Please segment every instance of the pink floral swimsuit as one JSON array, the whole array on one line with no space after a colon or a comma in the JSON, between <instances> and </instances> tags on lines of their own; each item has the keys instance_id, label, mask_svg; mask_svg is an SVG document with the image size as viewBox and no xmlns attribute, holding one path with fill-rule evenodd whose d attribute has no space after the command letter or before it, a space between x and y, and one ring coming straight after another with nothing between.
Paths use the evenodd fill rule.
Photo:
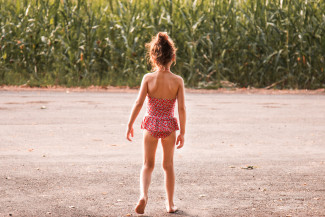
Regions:
<instances>
[{"instance_id":1,"label":"pink floral swimsuit","mask_svg":"<svg viewBox=\"0 0 325 217\"><path fill-rule=\"evenodd\" d=\"M151 135L157 138L164 138L170 135L174 131L179 129L176 117L174 117L174 111L176 99L161 99L152 97L147 94L147 109L146 114L143 120L141 125L141 129L147 129Z\"/></svg>"}]
</instances>

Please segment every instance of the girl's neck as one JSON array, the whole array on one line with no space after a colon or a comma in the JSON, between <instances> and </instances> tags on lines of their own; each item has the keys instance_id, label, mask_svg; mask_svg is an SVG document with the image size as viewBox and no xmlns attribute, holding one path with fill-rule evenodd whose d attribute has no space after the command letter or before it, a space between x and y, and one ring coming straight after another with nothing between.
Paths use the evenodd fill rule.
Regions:
<instances>
[{"instance_id":1,"label":"girl's neck","mask_svg":"<svg viewBox=\"0 0 325 217\"><path fill-rule=\"evenodd\" d=\"M164 72L162 71L166 71L170 72L170 67L157 67L157 71L159 72L160 71Z\"/></svg>"}]
</instances>

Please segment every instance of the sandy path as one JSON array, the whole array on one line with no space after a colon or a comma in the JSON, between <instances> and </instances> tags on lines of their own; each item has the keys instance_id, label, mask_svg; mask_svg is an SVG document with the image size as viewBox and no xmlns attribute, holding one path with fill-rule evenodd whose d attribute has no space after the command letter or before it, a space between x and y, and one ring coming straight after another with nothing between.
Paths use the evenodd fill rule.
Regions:
<instances>
[{"instance_id":1,"label":"sandy path","mask_svg":"<svg viewBox=\"0 0 325 217\"><path fill-rule=\"evenodd\" d=\"M146 211L146 216L316 216L325 216L325 95L291 95L227 94L213 93L207 94L187 93L188 125L185 148L176 151L175 160L177 183L175 200L180 210L177 214L166 214L164 208L163 172L160 165L162 149L158 147L156 168L153 175L149 201ZM1 90L0 98L0 216L81 216L138 216L132 211L138 197L139 175L142 159L140 120L144 113L144 108L135 124L135 138L131 144L124 139L125 129L131 107L137 93L38 91L7 91ZM252 170L242 169L242 167L253 166Z\"/></svg>"}]
</instances>

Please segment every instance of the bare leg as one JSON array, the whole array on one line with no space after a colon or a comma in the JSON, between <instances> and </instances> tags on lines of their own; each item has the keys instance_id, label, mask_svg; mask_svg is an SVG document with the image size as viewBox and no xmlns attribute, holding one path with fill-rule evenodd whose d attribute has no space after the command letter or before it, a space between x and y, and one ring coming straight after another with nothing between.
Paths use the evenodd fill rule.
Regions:
<instances>
[{"instance_id":1,"label":"bare leg","mask_svg":"<svg viewBox=\"0 0 325 217\"><path fill-rule=\"evenodd\" d=\"M175 182L175 177L173 161L174 155L175 146L176 138L176 132L174 131L167 137L161 140L163 149L163 167L165 174L165 185L167 198L167 202L166 206L167 212L176 212L177 208L174 204L173 198L174 194Z\"/></svg>"},{"instance_id":2,"label":"bare leg","mask_svg":"<svg viewBox=\"0 0 325 217\"><path fill-rule=\"evenodd\" d=\"M155 162L155 155L157 147L158 141L158 139L150 135L150 133L146 130L144 130L143 138L144 148L144 160L140 176L140 198L135 210L138 214L143 214L148 198L148 191L151 180L151 175L153 171Z\"/></svg>"}]
</instances>

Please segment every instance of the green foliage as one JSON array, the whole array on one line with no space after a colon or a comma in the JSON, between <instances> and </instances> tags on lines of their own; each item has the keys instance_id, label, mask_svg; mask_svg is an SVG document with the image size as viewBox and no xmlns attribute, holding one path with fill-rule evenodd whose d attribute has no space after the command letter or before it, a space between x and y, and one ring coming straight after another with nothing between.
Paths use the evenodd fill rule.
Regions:
<instances>
[{"instance_id":1,"label":"green foliage","mask_svg":"<svg viewBox=\"0 0 325 217\"><path fill-rule=\"evenodd\" d=\"M74 86L105 85L119 85L138 86L143 75L150 71L145 55L145 45L159 30L168 32L178 48L177 63L172 70L183 77L188 87L219 88L227 81L241 87L307 88L312 89L325 87L325 2L321 0L243 0L239 1L229 0L171 0L167 1L151 0L110 0L106 1L100 0L30 0L0 0L0 84L25 84L33 86L59 85Z\"/></svg>"}]
</instances>

